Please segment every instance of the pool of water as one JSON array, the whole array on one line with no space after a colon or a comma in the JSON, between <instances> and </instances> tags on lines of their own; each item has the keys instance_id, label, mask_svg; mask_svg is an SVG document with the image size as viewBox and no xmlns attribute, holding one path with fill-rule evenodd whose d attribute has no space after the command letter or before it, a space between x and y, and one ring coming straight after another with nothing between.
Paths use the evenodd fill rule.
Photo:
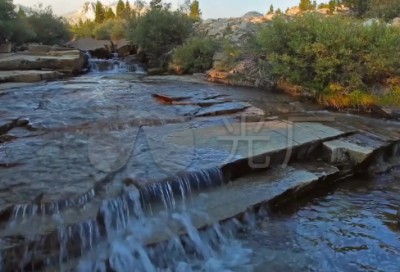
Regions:
<instances>
[{"instance_id":1,"label":"pool of water","mask_svg":"<svg viewBox=\"0 0 400 272\"><path fill-rule=\"evenodd\" d=\"M396 213L400 203L400 168L389 173L371 178L348 179L327 192L322 192L311 200L301 200L294 204L287 207L278 214L270 218L257 222L254 228L249 228L238 236L244 246L252 250L251 261L255 271L347 271L351 272L360 271L399 271L400 265L400 227L396 220Z\"/></svg>"}]
</instances>

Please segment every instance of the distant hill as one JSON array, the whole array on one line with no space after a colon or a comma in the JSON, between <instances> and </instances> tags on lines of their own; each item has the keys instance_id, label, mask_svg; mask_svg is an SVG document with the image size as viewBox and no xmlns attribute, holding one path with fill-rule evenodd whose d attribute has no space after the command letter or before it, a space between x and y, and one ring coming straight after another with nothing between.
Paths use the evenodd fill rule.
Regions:
<instances>
[{"instance_id":1,"label":"distant hill","mask_svg":"<svg viewBox=\"0 0 400 272\"><path fill-rule=\"evenodd\" d=\"M96 3L94 2L85 2L77 11L73 11L62 15L64 17L68 20L69 23L74 24L79 22L79 20L86 21L87 19L92 20L96 19L95 18L95 7ZM107 11L108 8L111 8L115 14L116 10L117 2L113 2L112 4L108 5L103 5ZM133 5L131 5L131 8L133 9L136 7Z\"/></svg>"}]
</instances>

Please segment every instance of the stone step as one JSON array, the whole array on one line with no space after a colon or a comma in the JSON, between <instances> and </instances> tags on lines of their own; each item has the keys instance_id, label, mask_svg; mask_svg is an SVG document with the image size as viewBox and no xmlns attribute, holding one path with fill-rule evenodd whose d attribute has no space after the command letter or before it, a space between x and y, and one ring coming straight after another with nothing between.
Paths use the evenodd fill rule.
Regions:
<instances>
[{"instance_id":1,"label":"stone step","mask_svg":"<svg viewBox=\"0 0 400 272\"><path fill-rule=\"evenodd\" d=\"M295 201L296 198L308 193L317 186L329 186L335 179L339 172L337 168L321 161L317 161L309 163L295 163L284 168L276 166L261 172L254 173L209 191L204 194L188 196L185 201L181 199L176 201L176 209L170 210L166 213L163 205L153 205L151 212L147 214L148 228L152 230L148 236L142 235L143 246L152 247L165 242L174 237L187 235L187 229L173 218L175 212L181 212L180 207L185 207L184 212L188 215L194 227L200 229L212 227L214 223L226 221L232 218L242 217L246 214L256 212L262 208L275 208L288 202ZM79 258L69 260L61 269L58 265L47 267L44 271L75 271ZM119 238L123 240L136 237L137 233L128 230Z\"/></svg>"},{"instance_id":2,"label":"stone step","mask_svg":"<svg viewBox=\"0 0 400 272\"><path fill-rule=\"evenodd\" d=\"M178 197L190 193L209 188L200 184L207 184L207 178L212 181L218 180L220 174L223 180L219 184L235 180L258 168L267 168L273 164L287 164L290 160L308 157L320 149L323 141L347 134L338 130L316 124L308 124L304 127L290 127L285 122L275 122L235 124L216 126L207 126L193 131L183 130L179 131L168 129L169 133L165 133L161 143L168 142L187 147L195 143L195 150L200 160L209 156L209 150L220 151L222 156L213 157L211 161L206 160L202 169L196 169L199 174L187 179L185 175L181 178L167 179L149 184L139 184L142 202L153 205L165 204L173 196ZM24 222L17 225L13 222L3 229L0 235L4 241L13 241L12 247L7 242L2 255L9 256L6 266L14 268L20 265L19 255L23 252L33 250L32 257L26 259L26 264L30 263L39 264L48 258L47 255L56 255L67 245L68 250L81 252L80 246L84 243L90 248L94 244L88 244L85 237L80 234L88 233L92 229L98 229L94 234L98 233L103 237L106 233L104 227L105 223L104 216L99 207L108 203L115 205L115 216L125 209L121 206L132 205L129 192L121 194L123 176L114 184L115 193L106 190L105 196L95 197L82 206L67 207L59 212L26 218ZM160 135L160 128L148 127L147 136L154 134ZM236 150L232 150L233 141L240 141ZM222 171L211 172L220 166ZM98 241L99 237L95 236L92 243ZM30 228L33 232L28 231L30 226L35 226ZM248 142L255 141L250 146ZM126 169L130 167L128 162Z\"/></svg>"}]
</instances>

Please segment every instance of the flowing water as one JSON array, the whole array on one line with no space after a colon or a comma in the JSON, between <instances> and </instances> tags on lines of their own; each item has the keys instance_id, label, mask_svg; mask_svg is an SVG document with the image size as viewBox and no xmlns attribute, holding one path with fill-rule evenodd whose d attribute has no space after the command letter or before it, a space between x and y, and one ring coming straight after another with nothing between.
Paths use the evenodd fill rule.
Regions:
<instances>
[{"instance_id":1,"label":"flowing water","mask_svg":"<svg viewBox=\"0 0 400 272\"><path fill-rule=\"evenodd\" d=\"M222 223L214 223L207 229L197 230L193 220L210 220L205 207L208 200L208 189L223 182L221 169L209 166L227 154L195 146L190 150L174 145L168 145L160 140L173 131L196 127L204 127L221 121L217 119L193 119L202 104L230 95L229 108L235 100L261 104L272 113L298 110L299 102L284 95L204 84L159 81L137 78L105 77L127 69L117 60L106 60L107 71L99 73L99 66L106 61L90 59L92 74L64 82L55 82L7 93L0 98L0 102L5 101L0 120L8 120L20 116L30 119L28 129L17 128L8 133L16 139L0 144L1 157L5 165L15 165L20 168L7 167L0 168L4 184L0 189L0 205L15 204L8 223L1 225L2 234L0 243L3 260L17 258L21 264L33 256L44 261L45 266L25 267L22 271L62 271L93 272L97 271L138 272L179 272L350 271L373 271L398 272L400 265L400 232L394 216L400 203L400 169L368 179L353 179L340 183L334 191L324 192L310 199L299 200L278 214L247 214L244 221L232 219ZM157 93L164 93L181 97L190 96L191 102L184 105L161 105L150 96ZM115 182L125 173L140 184L165 178L164 187L152 183L139 193L135 186ZM13 247L21 232L33 239L36 246L21 247L18 255L7 255L7 249ZM374 123L385 127L384 121L347 116L336 117L355 120L369 126ZM196 172L188 176L175 176L171 179L170 173L188 169ZM47 205L35 204L36 198L41 195ZM0 268L1 272L20 271L15 268ZM121 152L115 153L116 146L112 144L117 139ZM200 199L194 208L190 203L194 197ZM93 188L93 179L102 181ZM148 204L157 197L158 203ZM61 241L55 246L51 240ZM200 187L207 190L199 194ZM102 134L107 126L106 137Z\"/></svg>"}]
</instances>

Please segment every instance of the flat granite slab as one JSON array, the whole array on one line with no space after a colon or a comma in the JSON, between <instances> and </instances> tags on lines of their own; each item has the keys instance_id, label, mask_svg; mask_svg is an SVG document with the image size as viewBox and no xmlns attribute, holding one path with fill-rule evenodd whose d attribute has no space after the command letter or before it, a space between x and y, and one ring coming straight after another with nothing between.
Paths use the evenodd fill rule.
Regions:
<instances>
[{"instance_id":1,"label":"flat granite slab","mask_svg":"<svg viewBox=\"0 0 400 272\"><path fill-rule=\"evenodd\" d=\"M143 185L147 183L171 177L180 172L204 170L221 166L236 160L286 149L290 152L291 148L310 142L343 135L341 131L316 123L301 127L293 127L283 122L275 121L258 123L224 123L216 124L205 122L199 124L204 126L192 129L190 123L184 123L150 127L129 127L125 129L112 131L92 130L88 135L84 133L54 133L36 137L27 137L0 146L0 150L2 163L16 166L2 169L2 181L0 185L0 211L10 205L32 203L38 199L45 202L51 202L63 199L77 199L92 189L99 180L107 174L125 167L123 175L131 177Z\"/></svg>"}]
</instances>

